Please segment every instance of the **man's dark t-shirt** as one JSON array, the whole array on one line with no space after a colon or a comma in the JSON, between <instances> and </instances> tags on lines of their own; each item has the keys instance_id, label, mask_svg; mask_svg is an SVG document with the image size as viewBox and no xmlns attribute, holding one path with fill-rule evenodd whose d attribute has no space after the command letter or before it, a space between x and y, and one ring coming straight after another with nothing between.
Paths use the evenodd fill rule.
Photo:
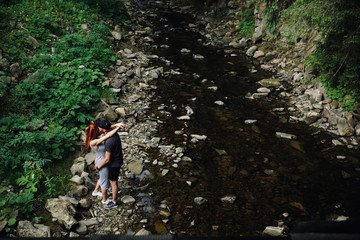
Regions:
<instances>
[{"instance_id":1,"label":"man's dark t-shirt","mask_svg":"<svg viewBox=\"0 0 360 240\"><path fill-rule=\"evenodd\" d=\"M105 141L105 151L111 153L110 160L110 161L108 164L109 167L121 167L123 163L123 154L122 150L121 141L119 135L115 133L114 135L109 138Z\"/></svg>"}]
</instances>

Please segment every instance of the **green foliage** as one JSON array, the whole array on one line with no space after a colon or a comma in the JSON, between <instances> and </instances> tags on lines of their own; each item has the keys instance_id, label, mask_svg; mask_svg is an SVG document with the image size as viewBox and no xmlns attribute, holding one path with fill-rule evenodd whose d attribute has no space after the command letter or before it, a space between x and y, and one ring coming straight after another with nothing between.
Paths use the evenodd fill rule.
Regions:
<instances>
[{"instance_id":1,"label":"green foliage","mask_svg":"<svg viewBox=\"0 0 360 240\"><path fill-rule=\"evenodd\" d=\"M289 41L294 43L296 39L307 33L312 29L316 29L322 34L322 39L318 44L315 52L307 60L306 64L318 72L319 79L327 90L327 95L332 98L338 100L347 111L351 110L360 102L360 84L359 80L360 74L360 68L359 64L360 60L360 16L359 12L360 8L360 3L349 0L336 0L332 1L316 0L297 0L294 4L283 12L282 16L288 24L287 24L289 31L282 34L287 36Z\"/></svg>"},{"instance_id":2,"label":"green foliage","mask_svg":"<svg viewBox=\"0 0 360 240\"><path fill-rule=\"evenodd\" d=\"M245 37L250 37L253 35L255 27L255 23L254 12L255 6L252 4L250 8L246 9L245 11L240 14L240 18L239 31L240 36Z\"/></svg>"},{"instance_id":3,"label":"green foliage","mask_svg":"<svg viewBox=\"0 0 360 240\"><path fill-rule=\"evenodd\" d=\"M270 36L276 37L278 34L278 25L280 17L280 11L278 6L279 2L279 0L266 0L267 4L265 9L263 13L263 16L266 21L266 26L267 34Z\"/></svg>"},{"instance_id":4,"label":"green foliage","mask_svg":"<svg viewBox=\"0 0 360 240\"><path fill-rule=\"evenodd\" d=\"M74 149L74 142L90 120L100 98L104 93L102 86L104 70L117 59L107 39L110 34L109 28L101 22L98 17L109 17L117 15L116 19L123 21L126 17L124 5L118 1L103 1L41 0L25 0L10 4L0 4L0 16L4 23L4 27L0 34L0 48L3 54L11 63L20 62L23 69L28 77L24 79L19 79L15 82L6 80L8 73L4 70L0 82L5 89L0 92L1 103L6 103L6 108L1 108L0 129L0 157L1 161L0 170L0 180L4 185L13 184L15 188L9 191L0 188L0 220L8 218L8 227L14 226L17 220L13 216L16 208L24 216L32 214L36 205L42 202L42 199L55 196L68 189L69 166L61 167L64 162L68 163L68 156ZM81 24L87 24L88 30L81 29Z\"/></svg>"},{"instance_id":5,"label":"green foliage","mask_svg":"<svg viewBox=\"0 0 360 240\"><path fill-rule=\"evenodd\" d=\"M102 16L109 20L113 21L116 24L121 23L126 24L126 19L127 21L128 16L125 5L124 5L123 1L119 0L104 0L100 1L96 0L81 0L90 6L92 8L97 8L100 14L101 12Z\"/></svg>"}]
</instances>

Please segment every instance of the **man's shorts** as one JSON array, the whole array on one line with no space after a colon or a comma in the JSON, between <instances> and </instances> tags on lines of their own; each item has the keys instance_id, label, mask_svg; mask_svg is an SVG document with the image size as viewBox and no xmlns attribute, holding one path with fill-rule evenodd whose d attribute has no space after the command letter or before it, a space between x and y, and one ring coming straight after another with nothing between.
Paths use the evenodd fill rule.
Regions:
<instances>
[{"instance_id":1,"label":"man's shorts","mask_svg":"<svg viewBox=\"0 0 360 240\"><path fill-rule=\"evenodd\" d=\"M109 180L112 181L117 181L118 179L121 167L109 167Z\"/></svg>"}]
</instances>

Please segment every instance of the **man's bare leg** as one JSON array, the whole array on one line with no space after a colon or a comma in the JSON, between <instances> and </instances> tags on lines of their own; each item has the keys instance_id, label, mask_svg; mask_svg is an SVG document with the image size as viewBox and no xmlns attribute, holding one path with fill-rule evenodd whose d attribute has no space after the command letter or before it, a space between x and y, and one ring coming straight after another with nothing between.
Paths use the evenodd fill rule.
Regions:
<instances>
[{"instance_id":1,"label":"man's bare leg","mask_svg":"<svg viewBox=\"0 0 360 240\"><path fill-rule=\"evenodd\" d=\"M117 199L116 201L117 198L118 192L118 185L117 181L110 180L110 182L112 189L112 201L116 203Z\"/></svg>"}]
</instances>

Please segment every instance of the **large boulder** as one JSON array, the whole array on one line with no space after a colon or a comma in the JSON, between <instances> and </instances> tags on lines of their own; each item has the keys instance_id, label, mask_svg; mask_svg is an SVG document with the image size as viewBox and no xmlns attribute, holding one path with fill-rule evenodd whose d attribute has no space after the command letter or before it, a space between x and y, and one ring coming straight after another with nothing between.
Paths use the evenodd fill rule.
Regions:
<instances>
[{"instance_id":1,"label":"large boulder","mask_svg":"<svg viewBox=\"0 0 360 240\"><path fill-rule=\"evenodd\" d=\"M82 197L86 196L89 190L86 186L82 185L72 185L71 184L70 191L73 195L74 196L78 198L82 198Z\"/></svg>"},{"instance_id":2,"label":"large boulder","mask_svg":"<svg viewBox=\"0 0 360 240\"><path fill-rule=\"evenodd\" d=\"M53 218L57 220L59 223L64 225L66 229L71 229L74 225L78 224L78 222L74 217L76 213L76 211L74 207L70 201L63 199L53 198L47 200L45 207L51 214Z\"/></svg>"},{"instance_id":3,"label":"large boulder","mask_svg":"<svg viewBox=\"0 0 360 240\"><path fill-rule=\"evenodd\" d=\"M103 116L111 122L113 122L117 120L118 119L118 115L112 107L108 107L103 113Z\"/></svg>"},{"instance_id":4,"label":"large boulder","mask_svg":"<svg viewBox=\"0 0 360 240\"><path fill-rule=\"evenodd\" d=\"M27 221L19 221L17 228L17 236L23 238L47 238L51 237L50 227L49 229L49 227L42 224L34 224L34 225L29 221L25 220Z\"/></svg>"}]
</instances>

